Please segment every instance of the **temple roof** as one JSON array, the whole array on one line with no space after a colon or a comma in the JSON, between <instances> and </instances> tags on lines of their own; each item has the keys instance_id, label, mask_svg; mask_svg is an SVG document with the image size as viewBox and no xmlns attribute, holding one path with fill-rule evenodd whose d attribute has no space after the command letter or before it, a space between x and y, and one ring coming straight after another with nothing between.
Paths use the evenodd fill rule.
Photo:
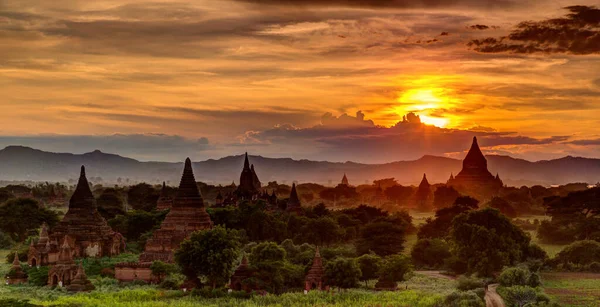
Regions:
<instances>
[{"instance_id":1,"label":"temple roof","mask_svg":"<svg viewBox=\"0 0 600 307\"><path fill-rule=\"evenodd\" d=\"M19 258L18 251L15 251L15 253L13 261L13 267L18 266L20 267L20 263Z\"/></svg>"},{"instance_id":2,"label":"temple roof","mask_svg":"<svg viewBox=\"0 0 600 307\"><path fill-rule=\"evenodd\" d=\"M468 153L463 161L463 168L483 168L487 169L487 161L480 149L478 145L477 138L473 136L473 141L470 149Z\"/></svg>"},{"instance_id":3,"label":"temple roof","mask_svg":"<svg viewBox=\"0 0 600 307\"><path fill-rule=\"evenodd\" d=\"M295 183L293 183L288 202L288 207L293 206L300 206L300 201L296 190L296 186Z\"/></svg>"},{"instance_id":4,"label":"temple roof","mask_svg":"<svg viewBox=\"0 0 600 307\"><path fill-rule=\"evenodd\" d=\"M80 176L75 190L72 196L69 203L69 208L83 208L92 206L92 208L96 206L95 200L91 191L88 180L87 181L85 170L85 166L81 166Z\"/></svg>"},{"instance_id":5,"label":"temple roof","mask_svg":"<svg viewBox=\"0 0 600 307\"><path fill-rule=\"evenodd\" d=\"M320 253L318 246L317 247L315 253L315 254L311 268L308 273L306 277L307 280L314 279L319 279L323 278L324 274L325 273L323 268L322 261Z\"/></svg>"},{"instance_id":6,"label":"temple roof","mask_svg":"<svg viewBox=\"0 0 600 307\"><path fill-rule=\"evenodd\" d=\"M419 189L423 189L423 188L427 189L431 186L430 185L426 177L426 174L423 174L423 176L422 180L419 185Z\"/></svg>"},{"instance_id":7,"label":"temple roof","mask_svg":"<svg viewBox=\"0 0 600 307\"><path fill-rule=\"evenodd\" d=\"M349 182L345 173L344 173L341 183L341 184L346 185L350 184L349 183Z\"/></svg>"},{"instance_id":8,"label":"temple roof","mask_svg":"<svg viewBox=\"0 0 600 307\"><path fill-rule=\"evenodd\" d=\"M249 160L248 158L248 154L246 151L245 156L244 166L243 169L245 170L250 168Z\"/></svg>"},{"instance_id":9,"label":"temple roof","mask_svg":"<svg viewBox=\"0 0 600 307\"><path fill-rule=\"evenodd\" d=\"M201 198L200 190L199 192L194 175L191 161L188 157L185 162L184 169L181 179L179 187L175 199L187 198Z\"/></svg>"}]
</instances>

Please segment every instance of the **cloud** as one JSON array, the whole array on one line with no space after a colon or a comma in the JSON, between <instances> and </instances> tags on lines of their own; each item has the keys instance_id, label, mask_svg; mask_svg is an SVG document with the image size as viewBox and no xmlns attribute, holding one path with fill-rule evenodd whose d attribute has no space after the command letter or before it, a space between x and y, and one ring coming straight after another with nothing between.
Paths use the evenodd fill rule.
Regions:
<instances>
[{"instance_id":1,"label":"cloud","mask_svg":"<svg viewBox=\"0 0 600 307\"><path fill-rule=\"evenodd\" d=\"M311 7L332 7L330 6L347 7L384 8L433 8L456 7L482 7L486 8L501 7L509 7L514 5L518 2L509 0L418 0L414 1L410 0L238 0L236 1L264 5Z\"/></svg>"},{"instance_id":2,"label":"cloud","mask_svg":"<svg viewBox=\"0 0 600 307\"><path fill-rule=\"evenodd\" d=\"M565 8L570 13L561 18L548 19L540 21L526 21L519 23L513 31L507 36L496 38L491 37L471 40L468 45L478 52L487 53L501 53L505 52L518 53L567 53L579 55L594 54L600 53L600 10L592 6L570 6Z\"/></svg>"},{"instance_id":3,"label":"cloud","mask_svg":"<svg viewBox=\"0 0 600 307\"><path fill-rule=\"evenodd\" d=\"M480 127L470 130L446 129L423 124L417 115L410 113L401 121L390 127L377 126L365 118L364 113L360 112L355 116L344 114L338 117L326 114L321 124L307 128L301 128L290 125L282 125L262 131L251 131L240 138L243 143L259 145L281 149L287 152L303 152L305 157L323 159L334 161L388 162L392 161L416 159L426 154L439 155L455 152L462 152L468 149L473 136L477 136L483 148L492 148L496 146L546 145L567 141L568 136L556 136L545 138L536 138L520 135L510 132L498 132L491 128L485 127Z\"/></svg>"},{"instance_id":4,"label":"cloud","mask_svg":"<svg viewBox=\"0 0 600 307\"><path fill-rule=\"evenodd\" d=\"M472 25L468 28L475 30L486 30L490 28L489 26L485 25L475 24L477 25Z\"/></svg>"},{"instance_id":5,"label":"cloud","mask_svg":"<svg viewBox=\"0 0 600 307\"><path fill-rule=\"evenodd\" d=\"M569 142L570 144L584 146L600 146L600 138L595 138L597 139L584 139L576 140Z\"/></svg>"}]
</instances>

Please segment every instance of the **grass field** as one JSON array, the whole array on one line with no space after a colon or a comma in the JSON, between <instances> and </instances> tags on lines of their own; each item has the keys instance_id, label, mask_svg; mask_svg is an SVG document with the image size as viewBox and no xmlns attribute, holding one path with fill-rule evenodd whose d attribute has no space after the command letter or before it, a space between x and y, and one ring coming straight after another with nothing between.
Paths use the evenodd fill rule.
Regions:
<instances>
[{"instance_id":1,"label":"grass field","mask_svg":"<svg viewBox=\"0 0 600 307\"><path fill-rule=\"evenodd\" d=\"M588 273L578 273L563 272L559 273L543 273L542 276L544 291L554 300L562 306L575 306L579 307L583 306L590 307L600 306L600 274Z\"/></svg>"},{"instance_id":2,"label":"grass field","mask_svg":"<svg viewBox=\"0 0 600 307\"><path fill-rule=\"evenodd\" d=\"M155 286L127 286L119 285L115 280L106 278L91 278L97 289L90 293L70 294L62 289L52 289L48 287L36 287L27 285L11 286L0 284L0 306L4 306L1 299L27 300L31 303L42 306L121 306L125 307L148 306L171 306L176 307L199 306L313 306L433 306L440 302L447 295L455 290L456 281L418 274L414 274L409 280L398 284L400 291L392 292L376 292L366 288L361 282L361 289L353 289L345 291L321 292L312 292L307 295L300 293L288 293L280 295L255 296L249 299L238 299L233 297L215 298L206 298L191 296L180 291L168 291L159 289ZM1 263L0 271L7 271L11 264ZM376 281L368 282L368 288L372 288ZM10 251L2 250L0 256L5 256Z\"/></svg>"}]
</instances>

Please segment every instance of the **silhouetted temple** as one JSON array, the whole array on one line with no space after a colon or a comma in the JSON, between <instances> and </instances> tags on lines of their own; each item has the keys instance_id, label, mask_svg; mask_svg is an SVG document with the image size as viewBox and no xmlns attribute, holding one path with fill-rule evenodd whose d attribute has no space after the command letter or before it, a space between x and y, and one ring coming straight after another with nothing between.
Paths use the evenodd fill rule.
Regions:
<instances>
[{"instance_id":1,"label":"silhouetted temple","mask_svg":"<svg viewBox=\"0 0 600 307\"><path fill-rule=\"evenodd\" d=\"M427 179L426 174L423 174L423 176L422 180L419 185L415 195L416 203L417 207L420 209L428 209L429 206L431 202L430 197L431 190L431 186Z\"/></svg>"},{"instance_id":2,"label":"silhouetted temple","mask_svg":"<svg viewBox=\"0 0 600 307\"><path fill-rule=\"evenodd\" d=\"M125 240L122 235L112 230L105 220L98 212L96 202L90 189L86 176L84 166L82 166L79 180L76 188L69 202L69 209L59 224L49 231L44 223L42 227L38 241L31 244L28 254L28 264L32 266L41 266L57 263L60 251L59 243L66 238L74 257L108 257L120 254L125 248Z\"/></svg>"},{"instance_id":3,"label":"silhouetted temple","mask_svg":"<svg viewBox=\"0 0 600 307\"><path fill-rule=\"evenodd\" d=\"M343 177L341 181L341 185L348 186L349 184L349 182L347 177L345 173L344 173Z\"/></svg>"},{"instance_id":4,"label":"silhouetted temple","mask_svg":"<svg viewBox=\"0 0 600 307\"><path fill-rule=\"evenodd\" d=\"M305 278L305 291L316 290L325 290L325 273L320 253L317 246L312 266Z\"/></svg>"},{"instance_id":5,"label":"silhouetted temple","mask_svg":"<svg viewBox=\"0 0 600 307\"><path fill-rule=\"evenodd\" d=\"M460 191L470 191L485 195L494 193L503 187L503 183L498 174L494 177L489 171L487 167L487 161L485 157L482 153L478 145L476 137L474 137L471 148L463 161L463 166L461 171L455 177L451 176L447 183L447 184L456 188Z\"/></svg>"},{"instance_id":6,"label":"silhouetted temple","mask_svg":"<svg viewBox=\"0 0 600 307\"><path fill-rule=\"evenodd\" d=\"M236 190L236 195L239 200L255 200L261 195L259 195L261 188L261 183L254 169L254 164L250 165L247 152L245 155L244 165L240 177L240 183Z\"/></svg>"},{"instance_id":7,"label":"silhouetted temple","mask_svg":"<svg viewBox=\"0 0 600 307\"><path fill-rule=\"evenodd\" d=\"M162 187L159 197L157 201L157 205L156 209L159 210L166 210L171 208L173 200L168 195L166 184L164 181Z\"/></svg>"},{"instance_id":8,"label":"silhouetted temple","mask_svg":"<svg viewBox=\"0 0 600 307\"><path fill-rule=\"evenodd\" d=\"M116 278L122 281L128 281L138 279L149 281L154 280L149 267L153 261L161 260L160 261L172 263L173 259L174 250L178 249L181 242L187 238L192 232L212 228L212 222L208 214L205 209L203 199L197 187L190 159L186 159L182 177L176 195L173 200L172 206L161 225L160 229L155 231L152 237L147 241L144 252L140 255L139 263L120 263L115 266L115 272Z\"/></svg>"},{"instance_id":9,"label":"silhouetted temple","mask_svg":"<svg viewBox=\"0 0 600 307\"><path fill-rule=\"evenodd\" d=\"M291 189L289 200L288 198L286 210L289 212L294 212L298 213L302 210L301 205L301 203L296 190L296 186L294 182Z\"/></svg>"}]
</instances>

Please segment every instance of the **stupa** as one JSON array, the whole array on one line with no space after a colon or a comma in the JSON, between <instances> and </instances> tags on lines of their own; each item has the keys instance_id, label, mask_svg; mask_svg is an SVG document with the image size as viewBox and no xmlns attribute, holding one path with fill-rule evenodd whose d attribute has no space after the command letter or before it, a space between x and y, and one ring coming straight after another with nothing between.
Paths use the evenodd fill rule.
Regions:
<instances>
[{"instance_id":1,"label":"stupa","mask_svg":"<svg viewBox=\"0 0 600 307\"><path fill-rule=\"evenodd\" d=\"M312 266L305 278L305 291L316 290L325 290L325 282L324 278L325 276L325 272L323 267L322 260L318 247L317 246Z\"/></svg>"},{"instance_id":2,"label":"stupa","mask_svg":"<svg viewBox=\"0 0 600 307\"><path fill-rule=\"evenodd\" d=\"M175 250L179 248L180 243L187 238L191 233L200 230L209 229L213 226L208 214L205 209L204 202L196 183L192 168L191 160L188 158L185 162L183 173L177 193L173 200L172 206L161 225L160 229L156 230L146 244L144 252L140 255L139 262L135 263L120 263L115 266L115 272L116 278L122 281L129 281L138 279L148 281L154 280L149 267L153 262L158 260L169 263L174 262L173 256Z\"/></svg>"},{"instance_id":3,"label":"stupa","mask_svg":"<svg viewBox=\"0 0 600 307\"><path fill-rule=\"evenodd\" d=\"M296 186L295 183L293 183L290 195L288 200L287 203L286 211L298 213L302 211L301 203L296 190Z\"/></svg>"},{"instance_id":4,"label":"stupa","mask_svg":"<svg viewBox=\"0 0 600 307\"><path fill-rule=\"evenodd\" d=\"M248 286L244 284L244 281L252 276L252 270L250 269L246 255L244 255L241 263L231 277L230 286L231 289L237 291L242 291L250 292L252 289Z\"/></svg>"},{"instance_id":5,"label":"stupa","mask_svg":"<svg viewBox=\"0 0 600 307\"><path fill-rule=\"evenodd\" d=\"M161 190L159 197L157 201L157 205L156 209L159 210L166 210L171 208L172 204L172 198L168 196L167 188L165 182L163 182Z\"/></svg>"},{"instance_id":6,"label":"stupa","mask_svg":"<svg viewBox=\"0 0 600 307\"><path fill-rule=\"evenodd\" d=\"M82 265L80 264L78 267L77 272L75 276L71 282L67 287L68 292L87 292L91 291L95 289L95 287L88 279L86 275Z\"/></svg>"},{"instance_id":7,"label":"stupa","mask_svg":"<svg viewBox=\"0 0 600 307\"><path fill-rule=\"evenodd\" d=\"M457 190L465 192L474 192L478 194L491 195L497 192L501 188L503 187L503 183L498 175L494 176L490 173L487 167L487 160L480 150L476 137L474 137L471 147L463 162L462 170L455 176L451 176L447 183L447 184L456 188Z\"/></svg>"},{"instance_id":8,"label":"stupa","mask_svg":"<svg viewBox=\"0 0 600 307\"><path fill-rule=\"evenodd\" d=\"M10 285L26 283L27 281L27 275L23 270L21 266L21 264L19 260L18 252L15 252L15 253L12 265L10 270L8 274L5 276L6 280L6 284Z\"/></svg>"}]
</instances>

